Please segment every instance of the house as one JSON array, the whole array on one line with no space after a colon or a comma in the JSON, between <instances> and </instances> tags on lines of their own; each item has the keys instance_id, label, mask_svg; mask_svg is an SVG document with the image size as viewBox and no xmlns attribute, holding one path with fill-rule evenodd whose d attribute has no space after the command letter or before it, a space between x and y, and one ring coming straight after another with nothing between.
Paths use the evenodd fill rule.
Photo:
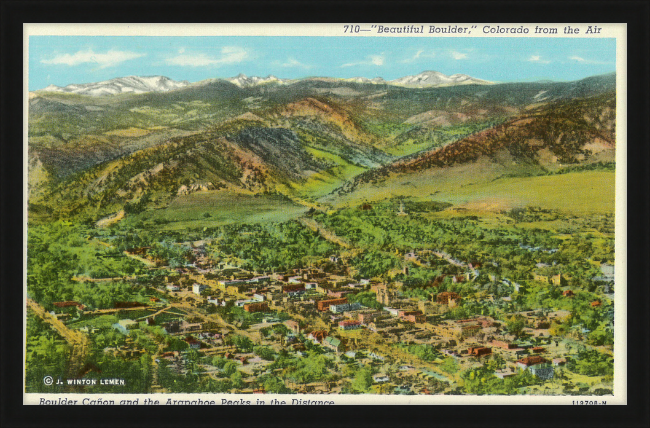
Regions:
<instances>
[{"instance_id":1,"label":"house","mask_svg":"<svg viewBox=\"0 0 650 428\"><path fill-rule=\"evenodd\" d=\"M555 366L561 366L566 364L566 359L564 358L555 358L552 360L552 364Z\"/></svg>"},{"instance_id":2,"label":"house","mask_svg":"<svg viewBox=\"0 0 650 428\"><path fill-rule=\"evenodd\" d=\"M385 383L390 381L390 379L387 375L383 374L376 374L374 375L373 376L373 381L376 383Z\"/></svg>"},{"instance_id":3,"label":"house","mask_svg":"<svg viewBox=\"0 0 650 428\"><path fill-rule=\"evenodd\" d=\"M357 352L353 351L347 351L344 355L349 358L351 359L355 359L356 358Z\"/></svg>"},{"instance_id":4,"label":"house","mask_svg":"<svg viewBox=\"0 0 650 428\"><path fill-rule=\"evenodd\" d=\"M208 286L202 284L194 283L192 287L192 289L193 293L197 295L201 295L201 294L204 290L208 289Z\"/></svg>"},{"instance_id":5,"label":"house","mask_svg":"<svg viewBox=\"0 0 650 428\"><path fill-rule=\"evenodd\" d=\"M339 329L344 330L349 330L356 329L361 327L361 323L359 321L355 320L343 320L338 323L339 327Z\"/></svg>"},{"instance_id":6,"label":"house","mask_svg":"<svg viewBox=\"0 0 650 428\"><path fill-rule=\"evenodd\" d=\"M227 280L223 279L225 280L219 280L217 284L221 287L220 288L225 290L232 289L230 290L238 289L238 285L239 286L246 284L246 281L237 279L235 280ZM230 288L233 287L235 288Z\"/></svg>"},{"instance_id":7,"label":"house","mask_svg":"<svg viewBox=\"0 0 650 428\"><path fill-rule=\"evenodd\" d=\"M398 317L399 315L399 309L396 308L384 307L384 310L388 312L391 316Z\"/></svg>"},{"instance_id":8,"label":"house","mask_svg":"<svg viewBox=\"0 0 650 428\"><path fill-rule=\"evenodd\" d=\"M528 370L534 375L541 379L546 380L553 378L554 373L554 369L552 365L544 358L540 356L530 356L517 361L516 365L520 368L524 370Z\"/></svg>"},{"instance_id":9,"label":"house","mask_svg":"<svg viewBox=\"0 0 650 428\"><path fill-rule=\"evenodd\" d=\"M292 296L305 292L305 285L301 283L293 283L291 284L287 284L282 287L282 292L288 294Z\"/></svg>"},{"instance_id":10,"label":"house","mask_svg":"<svg viewBox=\"0 0 650 428\"><path fill-rule=\"evenodd\" d=\"M178 285L172 284L168 284L166 287L167 290L171 292L176 292L180 291L180 287Z\"/></svg>"},{"instance_id":11,"label":"house","mask_svg":"<svg viewBox=\"0 0 650 428\"><path fill-rule=\"evenodd\" d=\"M353 302L355 303L347 303L330 305L329 310L334 313L341 313L347 311L351 311L358 310L362 308L361 304L357 302Z\"/></svg>"},{"instance_id":12,"label":"house","mask_svg":"<svg viewBox=\"0 0 650 428\"><path fill-rule=\"evenodd\" d=\"M600 300L596 300L596 301L591 302L591 306L594 307L602 306L600 305L602 304Z\"/></svg>"},{"instance_id":13,"label":"house","mask_svg":"<svg viewBox=\"0 0 650 428\"><path fill-rule=\"evenodd\" d=\"M501 371L495 371L495 376L501 379L503 379L514 376L517 374L513 372Z\"/></svg>"},{"instance_id":14,"label":"house","mask_svg":"<svg viewBox=\"0 0 650 428\"><path fill-rule=\"evenodd\" d=\"M543 380L548 380L553 378L554 374L554 368L551 364L546 363L540 364L529 367L529 371L534 375L538 377Z\"/></svg>"},{"instance_id":15,"label":"house","mask_svg":"<svg viewBox=\"0 0 650 428\"><path fill-rule=\"evenodd\" d=\"M370 324L368 323L373 322L382 314L379 312L362 312L358 314L358 318L359 322L365 325Z\"/></svg>"},{"instance_id":16,"label":"house","mask_svg":"<svg viewBox=\"0 0 650 428\"><path fill-rule=\"evenodd\" d=\"M288 320L284 322L284 324L289 330L295 334L299 334L300 330L300 324L296 321L292 320Z\"/></svg>"},{"instance_id":17,"label":"house","mask_svg":"<svg viewBox=\"0 0 650 428\"><path fill-rule=\"evenodd\" d=\"M119 321L118 320L118 324L128 330L133 329L137 329L139 325L140 324L136 321L129 319L123 319Z\"/></svg>"},{"instance_id":18,"label":"house","mask_svg":"<svg viewBox=\"0 0 650 428\"><path fill-rule=\"evenodd\" d=\"M469 348L468 349L468 355L471 356L479 357L492 354L492 352L491 348L487 347L471 347Z\"/></svg>"},{"instance_id":19,"label":"house","mask_svg":"<svg viewBox=\"0 0 650 428\"><path fill-rule=\"evenodd\" d=\"M200 349L201 345L201 342L191 337L187 338L185 338L184 341L189 345L190 349Z\"/></svg>"},{"instance_id":20,"label":"house","mask_svg":"<svg viewBox=\"0 0 650 428\"><path fill-rule=\"evenodd\" d=\"M121 320L117 323L113 324L112 327L118 330L122 333L126 335L129 334L129 330L137 329L139 327L139 323L133 320L128 319L124 319L122 320Z\"/></svg>"},{"instance_id":21,"label":"house","mask_svg":"<svg viewBox=\"0 0 650 428\"><path fill-rule=\"evenodd\" d=\"M352 292L352 290L329 290L328 289L327 294L329 297L337 298L341 298L348 294Z\"/></svg>"},{"instance_id":22,"label":"house","mask_svg":"<svg viewBox=\"0 0 650 428\"><path fill-rule=\"evenodd\" d=\"M334 299L322 300L318 302L317 303L317 309L320 311L327 311L331 305L335 305L347 303L348 302L347 298L343 297L343 298Z\"/></svg>"},{"instance_id":23,"label":"house","mask_svg":"<svg viewBox=\"0 0 650 428\"><path fill-rule=\"evenodd\" d=\"M426 322L426 316L420 311L415 311L399 310L399 318L403 321L415 323L421 323Z\"/></svg>"},{"instance_id":24,"label":"house","mask_svg":"<svg viewBox=\"0 0 650 428\"><path fill-rule=\"evenodd\" d=\"M517 345L513 343L505 341L493 340L492 339L491 343L493 346L508 350L509 349L516 349Z\"/></svg>"},{"instance_id":25,"label":"house","mask_svg":"<svg viewBox=\"0 0 650 428\"><path fill-rule=\"evenodd\" d=\"M317 331L313 331L306 337L310 340L315 344L322 344L325 339L328 335L328 332L325 330L315 330Z\"/></svg>"},{"instance_id":26,"label":"house","mask_svg":"<svg viewBox=\"0 0 650 428\"><path fill-rule=\"evenodd\" d=\"M573 290L566 290L562 292L562 295L565 297L572 297L576 295L571 291Z\"/></svg>"},{"instance_id":27,"label":"house","mask_svg":"<svg viewBox=\"0 0 650 428\"><path fill-rule=\"evenodd\" d=\"M375 360L384 361L385 359L385 357L380 355L373 352L369 352L367 356Z\"/></svg>"},{"instance_id":28,"label":"house","mask_svg":"<svg viewBox=\"0 0 650 428\"><path fill-rule=\"evenodd\" d=\"M323 340L322 345L327 348L332 350L338 353L342 350L342 347L340 339L330 336L329 336Z\"/></svg>"},{"instance_id":29,"label":"house","mask_svg":"<svg viewBox=\"0 0 650 428\"><path fill-rule=\"evenodd\" d=\"M451 306L455 306L461 299L460 295L458 293L454 292L448 292L444 291L446 292L439 293L436 298L438 303L441 304Z\"/></svg>"},{"instance_id":30,"label":"house","mask_svg":"<svg viewBox=\"0 0 650 428\"><path fill-rule=\"evenodd\" d=\"M267 302L256 302L254 303L248 303L244 304L244 311L251 313L260 312L266 312L269 310Z\"/></svg>"},{"instance_id":31,"label":"house","mask_svg":"<svg viewBox=\"0 0 650 428\"><path fill-rule=\"evenodd\" d=\"M429 325L425 324L425 327L429 328L437 335L444 339L462 339L475 336L481 332L482 328L480 324L473 320L462 320L454 322L447 322L439 324L433 324Z\"/></svg>"}]
</instances>

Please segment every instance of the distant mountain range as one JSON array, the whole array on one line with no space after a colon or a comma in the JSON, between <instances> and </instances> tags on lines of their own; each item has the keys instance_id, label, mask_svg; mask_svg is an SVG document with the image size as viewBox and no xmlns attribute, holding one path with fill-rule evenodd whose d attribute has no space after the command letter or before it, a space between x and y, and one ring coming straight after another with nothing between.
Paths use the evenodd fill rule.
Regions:
<instances>
[{"instance_id":1,"label":"distant mountain range","mask_svg":"<svg viewBox=\"0 0 650 428\"><path fill-rule=\"evenodd\" d=\"M71 93L95 96L113 95L127 93L166 92L172 90L182 88L191 84L187 81L175 81L163 76L148 76L144 77L134 76L128 76L95 83L81 84L73 84L63 87L51 85L41 91Z\"/></svg>"},{"instance_id":2,"label":"distant mountain range","mask_svg":"<svg viewBox=\"0 0 650 428\"><path fill-rule=\"evenodd\" d=\"M571 82L541 82L490 83L467 76L426 72L387 82L380 78L339 79L316 77L294 80L239 75L229 79L210 79L195 83L178 82L162 77L128 77L92 84L53 87L29 94L29 202L37 215L62 217L80 215L100 218L152 197L147 206L160 208L172 203L183 205L186 192L229 192L260 195L281 194L301 204L330 206L360 200L385 188L409 196L423 193L410 182L425 183L434 193L443 182L453 186L476 182L487 183L500 177L533 175L612 162L615 154L616 74L601 75Z\"/></svg>"},{"instance_id":3,"label":"distant mountain range","mask_svg":"<svg viewBox=\"0 0 650 428\"><path fill-rule=\"evenodd\" d=\"M248 76L241 74L234 77L223 79L211 79L192 84L187 81L175 81L164 76L148 76L144 77L134 76L122 77L100 82L84 84L73 84L63 87L51 85L40 91L71 93L94 96L114 95L128 93L167 92L171 90L180 89L192 85L199 85L220 80L224 80L242 88L247 88L261 85L272 84L286 85L302 81L323 78L286 79L282 79L272 75L266 77ZM425 71L419 74L387 81L380 77L373 78L357 77L345 79L331 79L358 83L379 84L419 88L473 84L485 85L494 83L489 81L476 78L463 74L456 74L449 76L436 71Z\"/></svg>"}]
</instances>

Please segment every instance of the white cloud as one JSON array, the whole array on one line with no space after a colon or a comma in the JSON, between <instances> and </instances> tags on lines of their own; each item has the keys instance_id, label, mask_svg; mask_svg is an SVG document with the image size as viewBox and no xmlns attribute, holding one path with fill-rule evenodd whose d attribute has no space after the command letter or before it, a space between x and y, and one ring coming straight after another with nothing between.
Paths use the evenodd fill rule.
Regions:
<instances>
[{"instance_id":1,"label":"white cloud","mask_svg":"<svg viewBox=\"0 0 650 428\"><path fill-rule=\"evenodd\" d=\"M383 55L371 55L370 58L371 63L374 65L380 66L384 64L384 59Z\"/></svg>"},{"instance_id":2,"label":"white cloud","mask_svg":"<svg viewBox=\"0 0 650 428\"><path fill-rule=\"evenodd\" d=\"M408 63L416 61L420 59L428 58L432 58L435 57L435 52L431 51L432 52L428 52L423 49L420 49L411 57L405 59L400 62L404 63Z\"/></svg>"},{"instance_id":3,"label":"white cloud","mask_svg":"<svg viewBox=\"0 0 650 428\"><path fill-rule=\"evenodd\" d=\"M570 60L575 61L584 64L612 64L612 62L587 59L580 57L576 55L574 55L567 58Z\"/></svg>"},{"instance_id":4,"label":"white cloud","mask_svg":"<svg viewBox=\"0 0 650 428\"><path fill-rule=\"evenodd\" d=\"M344 64L340 67L362 66L367 65L371 65L380 66L384 65L385 58L383 53L379 55L370 55L365 58L367 60Z\"/></svg>"},{"instance_id":5,"label":"white cloud","mask_svg":"<svg viewBox=\"0 0 650 428\"><path fill-rule=\"evenodd\" d=\"M54 58L41 60L41 63L47 64L75 66L81 64L90 63L99 65L99 68L104 68L114 66L128 60L139 58L146 55L128 51L109 50L107 53L96 53L91 49L83 51L79 51L73 54L63 54L55 56Z\"/></svg>"},{"instance_id":6,"label":"white cloud","mask_svg":"<svg viewBox=\"0 0 650 428\"><path fill-rule=\"evenodd\" d=\"M278 62L278 63L281 67L294 68L299 68L308 69L312 67L311 65L305 64L293 58L288 58L286 62L282 63Z\"/></svg>"},{"instance_id":7,"label":"white cloud","mask_svg":"<svg viewBox=\"0 0 650 428\"><path fill-rule=\"evenodd\" d=\"M543 64L547 64L551 62L552 61L541 59L543 58L539 55L531 55L529 59L526 61L539 63Z\"/></svg>"},{"instance_id":8,"label":"white cloud","mask_svg":"<svg viewBox=\"0 0 650 428\"><path fill-rule=\"evenodd\" d=\"M467 59L468 57L469 56L465 53L463 53L456 51L451 51L451 53L450 53L453 59L458 60Z\"/></svg>"},{"instance_id":9,"label":"white cloud","mask_svg":"<svg viewBox=\"0 0 650 428\"><path fill-rule=\"evenodd\" d=\"M216 57L210 56L204 53L190 54L184 54L184 50L174 57L165 59L165 62L170 65L185 66L197 67L204 66L220 66L226 64L234 64L242 62L249 57L249 53L244 48L232 46L222 47L220 57Z\"/></svg>"}]
</instances>

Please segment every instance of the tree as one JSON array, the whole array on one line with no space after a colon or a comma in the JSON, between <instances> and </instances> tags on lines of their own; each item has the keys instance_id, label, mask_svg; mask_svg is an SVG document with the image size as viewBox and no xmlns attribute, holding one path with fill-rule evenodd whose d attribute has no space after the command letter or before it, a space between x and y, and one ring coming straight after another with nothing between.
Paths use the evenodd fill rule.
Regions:
<instances>
[{"instance_id":1,"label":"tree","mask_svg":"<svg viewBox=\"0 0 650 428\"><path fill-rule=\"evenodd\" d=\"M353 390L356 392L363 393L367 392L373 383L372 372L372 368L369 366L365 366L360 370L356 373L351 385Z\"/></svg>"},{"instance_id":2,"label":"tree","mask_svg":"<svg viewBox=\"0 0 650 428\"><path fill-rule=\"evenodd\" d=\"M441 370L451 374L458 372L459 368L460 368L455 358L451 357L446 357L444 360L442 365L440 366Z\"/></svg>"},{"instance_id":3,"label":"tree","mask_svg":"<svg viewBox=\"0 0 650 428\"><path fill-rule=\"evenodd\" d=\"M523 316L519 315L514 315L506 321L506 326L509 332L517 338L519 338L521 335L525 326L525 320Z\"/></svg>"},{"instance_id":4,"label":"tree","mask_svg":"<svg viewBox=\"0 0 650 428\"><path fill-rule=\"evenodd\" d=\"M232 387L237 389L241 389L243 386L242 374L238 371L235 371L230 377L230 379L232 383Z\"/></svg>"}]
</instances>

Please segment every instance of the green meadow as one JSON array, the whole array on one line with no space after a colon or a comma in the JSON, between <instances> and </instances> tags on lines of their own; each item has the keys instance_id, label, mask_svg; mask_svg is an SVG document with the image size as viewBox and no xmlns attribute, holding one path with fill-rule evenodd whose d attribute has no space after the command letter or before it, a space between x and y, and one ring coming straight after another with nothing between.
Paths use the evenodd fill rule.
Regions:
<instances>
[{"instance_id":1,"label":"green meadow","mask_svg":"<svg viewBox=\"0 0 650 428\"><path fill-rule=\"evenodd\" d=\"M167 207L148 211L127 217L124 221L128 224L136 225L141 222L153 225L162 230L172 230L195 229L203 227L212 227L232 223L245 223L283 222L296 218L303 214L308 208L277 195L252 195L241 193L225 191L206 191L176 197Z\"/></svg>"}]
</instances>

